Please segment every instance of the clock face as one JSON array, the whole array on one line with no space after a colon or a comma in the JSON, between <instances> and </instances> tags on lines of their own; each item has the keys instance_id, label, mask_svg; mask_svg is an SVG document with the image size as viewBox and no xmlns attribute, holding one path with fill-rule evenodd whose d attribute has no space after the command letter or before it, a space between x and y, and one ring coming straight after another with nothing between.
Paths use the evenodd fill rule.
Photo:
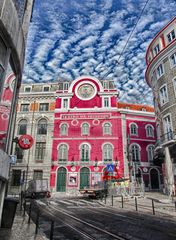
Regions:
<instances>
[{"instance_id":1,"label":"clock face","mask_svg":"<svg viewBox=\"0 0 176 240\"><path fill-rule=\"evenodd\" d=\"M93 86L90 84L84 84L82 85L78 88L77 93L79 97L84 99L86 100L87 98L87 100L92 98L95 94L95 90Z\"/></svg>"}]
</instances>

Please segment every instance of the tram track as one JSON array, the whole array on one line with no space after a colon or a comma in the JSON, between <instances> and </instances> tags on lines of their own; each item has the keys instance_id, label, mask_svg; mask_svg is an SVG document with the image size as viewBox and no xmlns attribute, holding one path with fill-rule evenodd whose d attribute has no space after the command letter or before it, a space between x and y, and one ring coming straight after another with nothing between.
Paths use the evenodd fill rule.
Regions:
<instances>
[{"instance_id":1,"label":"tram track","mask_svg":"<svg viewBox=\"0 0 176 240\"><path fill-rule=\"evenodd\" d=\"M45 208L47 209L42 208L42 212L45 212L45 216L49 216L48 215L55 221L59 223L61 223L70 228L76 232L84 236L84 239L96 240L98 239L111 240L115 239L120 240L127 240L131 239L132 236L128 237L121 236L123 235L123 233L115 234L111 232L105 230L95 225L95 222L94 225L79 218L74 216L67 211L66 211L62 209L58 209L57 207L51 206L49 207ZM62 215L66 216L66 219L64 221L60 219L61 218L61 214ZM70 223L70 220L72 220L72 223ZM75 225L73 222L73 221L76 223ZM58 219L59 216L59 220Z\"/></svg>"},{"instance_id":2,"label":"tram track","mask_svg":"<svg viewBox=\"0 0 176 240\"><path fill-rule=\"evenodd\" d=\"M151 216L152 216L152 223L150 223L147 221L146 220L144 214L142 214L137 212L133 212L129 213L132 214L132 217L124 215L125 214L120 214L116 212L114 214L115 209L111 207L102 208L103 207L98 208L94 208L86 206L86 211L99 214L104 214L98 219L103 219L113 215L119 217L117 220L117 218L113 220L120 224L123 222L127 224L128 227L128 224L138 227L139 228L144 226L141 225L145 224L145 226L149 231L152 230L156 232L161 233L162 231L163 234L175 239L176 237L175 227L172 228L174 229L167 228L167 227L163 225L163 219L162 219L158 216L149 215L147 216L150 217L150 222L151 220ZM160 221L159 227L155 222L155 220ZM175 221L171 221L170 219L170 223L175 224ZM68 209L71 210L71 208ZM109 209L107 210L106 210L107 208ZM134 215L135 213L135 217Z\"/></svg>"}]
</instances>

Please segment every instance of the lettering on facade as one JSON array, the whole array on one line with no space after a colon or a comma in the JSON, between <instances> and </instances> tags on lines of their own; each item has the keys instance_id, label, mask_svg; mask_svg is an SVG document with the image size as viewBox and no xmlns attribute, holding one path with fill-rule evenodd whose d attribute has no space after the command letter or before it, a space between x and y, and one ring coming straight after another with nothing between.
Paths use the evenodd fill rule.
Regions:
<instances>
[{"instance_id":1,"label":"lettering on facade","mask_svg":"<svg viewBox=\"0 0 176 240\"><path fill-rule=\"evenodd\" d=\"M74 119L107 119L111 117L111 114L61 114L61 119L65 119L69 120Z\"/></svg>"}]
</instances>

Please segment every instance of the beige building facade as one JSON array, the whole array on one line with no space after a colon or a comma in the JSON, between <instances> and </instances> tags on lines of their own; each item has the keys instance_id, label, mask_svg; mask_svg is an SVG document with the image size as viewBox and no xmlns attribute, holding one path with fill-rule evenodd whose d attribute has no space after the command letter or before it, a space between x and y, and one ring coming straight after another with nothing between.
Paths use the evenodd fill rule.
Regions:
<instances>
[{"instance_id":1,"label":"beige building facade","mask_svg":"<svg viewBox=\"0 0 176 240\"><path fill-rule=\"evenodd\" d=\"M16 123L14 135L16 137L13 139L18 139L22 135L28 134L32 136L34 140L33 146L28 150L22 150L14 140L13 147L13 155L17 155L17 161L15 165L11 167L9 193L13 194L18 193L24 188L26 182L33 179L39 179L43 178L48 179L48 183L50 178L50 173L52 154L53 125L54 120L55 102L55 94L58 87L58 83L48 84L22 84L20 91L17 110Z\"/></svg>"},{"instance_id":2,"label":"beige building facade","mask_svg":"<svg viewBox=\"0 0 176 240\"><path fill-rule=\"evenodd\" d=\"M157 137L158 141L155 150L156 160L161 163L163 168L164 182L164 191L169 194L175 194L176 178L176 18L174 18L157 34L149 46L147 50L146 57L147 66L146 73L146 79L148 84L153 90L155 113L156 113L157 129Z\"/></svg>"}]
</instances>

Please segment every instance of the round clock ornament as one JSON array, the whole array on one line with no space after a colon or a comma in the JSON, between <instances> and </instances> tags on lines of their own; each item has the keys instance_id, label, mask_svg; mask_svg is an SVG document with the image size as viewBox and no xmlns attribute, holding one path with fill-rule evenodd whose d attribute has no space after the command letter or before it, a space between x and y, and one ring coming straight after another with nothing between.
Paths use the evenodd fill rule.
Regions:
<instances>
[{"instance_id":1,"label":"round clock ornament","mask_svg":"<svg viewBox=\"0 0 176 240\"><path fill-rule=\"evenodd\" d=\"M95 86L92 84L88 82L86 83L82 83L77 86L76 90L76 94L78 97L79 98L83 100L89 100L93 98L96 94Z\"/></svg>"}]
</instances>

